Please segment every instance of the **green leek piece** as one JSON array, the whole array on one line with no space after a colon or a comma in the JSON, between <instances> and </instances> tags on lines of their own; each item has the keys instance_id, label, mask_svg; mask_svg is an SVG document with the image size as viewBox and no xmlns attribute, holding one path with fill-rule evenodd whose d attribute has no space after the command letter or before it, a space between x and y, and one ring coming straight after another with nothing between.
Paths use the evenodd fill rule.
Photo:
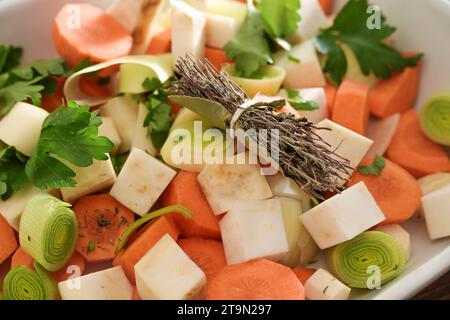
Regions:
<instances>
[{"instance_id":1,"label":"green leek piece","mask_svg":"<svg viewBox=\"0 0 450 320\"><path fill-rule=\"evenodd\" d=\"M430 99L425 105L422 110L420 115L421 121L421 125L422 129L427 136L434 141L438 143L443 145L450 146L450 95L439 95Z\"/></svg>"},{"instance_id":2,"label":"green leek piece","mask_svg":"<svg viewBox=\"0 0 450 320\"><path fill-rule=\"evenodd\" d=\"M27 266L22 266L20 265L9 271L4 280L3 287L4 295L3 299L8 300L55 300L59 298L59 293L54 279L36 262L34 262L34 271Z\"/></svg>"},{"instance_id":3,"label":"green leek piece","mask_svg":"<svg viewBox=\"0 0 450 320\"><path fill-rule=\"evenodd\" d=\"M62 268L67 262L73 254L78 234L78 224L75 216L69 204L47 194L41 194L35 196L29 201L22 214L19 231L19 239L21 247L41 265L48 271L56 271Z\"/></svg>"},{"instance_id":4,"label":"green leek piece","mask_svg":"<svg viewBox=\"0 0 450 320\"><path fill-rule=\"evenodd\" d=\"M398 276L403 272L407 259L407 254L400 242L390 235L386 233L374 231L369 231L361 234L353 239L336 246L328 250L327 255L327 264L331 272L344 283L350 287L355 288L368 288L368 283L371 277L376 276L375 271L379 269L379 286L384 285Z\"/></svg>"},{"instance_id":5,"label":"green leek piece","mask_svg":"<svg viewBox=\"0 0 450 320\"><path fill-rule=\"evenodd\" d=\"M172 205L167 207L159 209L153 212L149 213L128 226L128 228L123 232L119 238L117 246L115 252L116 255L126 246L131 236L141 227L145 224L157 218L167 214L175 212L180 214L187 218L192 218L193 214L190 210L183 206L179 205Z\"/></svg>"}]
</instances>

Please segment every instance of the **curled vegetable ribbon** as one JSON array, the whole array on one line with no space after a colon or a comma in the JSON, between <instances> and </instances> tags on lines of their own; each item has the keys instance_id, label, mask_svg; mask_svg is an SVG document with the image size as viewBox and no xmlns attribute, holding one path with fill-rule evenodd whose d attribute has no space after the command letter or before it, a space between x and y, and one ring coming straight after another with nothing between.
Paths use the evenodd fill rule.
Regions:
<instances>
[{"instance_id":1,"label":"curled vegetable ribbon","mask_svg":"<svg viewBox=\"0 0 450 320\"><path fill-rule=\"evenodd\" d=\"M34 197L30 200L22 214L19 231L19 238L21 247L41 265L48 271L57 271L63 267L73 254L78 234L78 224L75 215L71 209L69 204L47 194L42 194Z\"/></svg>"},{"instance_id":2,"label":"curled vegetable ribbon","mask_svg":"<svg viewBox=\"0 0 450 320\"><path fill-rule=\"evenodd\" d=\"M431 139L438 143L448 146L450 146L450 95L439 95L431 98L423 108L421 112L421 125L422 129L427 136Z\"/></svg>"},{"instance_id":3,"label":"curled vegetable ribbon","mask_svg":"<svg viewBox=\"0 0 450 320\"><path fill-rule=\"evenodd\" d=\"M3 287L4 295L4 299L9 300L53 300L57 299L59 295L56 283L52 277L35 261L34 265L35 271L34 271L29 267L20 265L11 270L5 277Z\"/></svg>"},{"instance_id":4,"label":"curled vegetable ribbon","mask_svg":"<svg viewBox=\"0 0 450 320\"><path fill-rule=\"evenodd\" d=\"M344 283L353 288L369 288L369 280L373 275L377 276L375 271L379 269L379 279L374 279L381 285L387 283L402 273L406 262L406 252L398 240L383 232L369 231L361 234L355 238L330 249L327 253L327 263L331 272Z\"/></svg>"}]
</instances>

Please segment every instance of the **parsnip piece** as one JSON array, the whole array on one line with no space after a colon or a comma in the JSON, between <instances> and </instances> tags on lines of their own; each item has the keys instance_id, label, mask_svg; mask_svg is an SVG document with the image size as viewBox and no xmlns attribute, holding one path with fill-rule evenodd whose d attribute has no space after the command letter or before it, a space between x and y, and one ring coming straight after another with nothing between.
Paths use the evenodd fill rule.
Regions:
<instances>
[{"instance_id":1,"label":"parsnip piece","mask_svg":"<svg viewBox=\"0 0 450 320\"><path fill-rule=\"evenodd\" d=\"M325 14L318 0L301 0L301 6L298 12L301 18L298 27L296 35L303 41L311 39L315 37L319 34L320 29L326 29L332 25L331 21Z\"/></svg>"},{"instance_id":2,"label":"parsnip piece","mask_svg":"<svg viewBox=\"0 0 450 320\"><path fill-rule=\"evenodd\" d=\"M391 225L386 225L378 226L378 227L374 229L374 231L378 231L386 233L398 240L405 249L407 254L407 259L409 259L410 253L411 252L410 247L410 236L408 232L398 224L389 224Z\"/></svg>"},{"instance_id":3,"label":"parsnip piece","mask_svg":"<svg viewBox=\"0 0 450 320\"><path fill-rule=\"evenodd\" d=\"M108 138L112 141L114 145L114 149L112 151L113 154L116 154L119 149L122 142L119 134L113 120L111 118L107 117L102 117L102 125L100 125L98 133L99 136L104 136Z\"/></svg>"},{"instance_id":4,"label":"parsnip piece","mask_svg":"<svg viewBox=\"0 0 450 320\"><path fill-rule=\"evenodd\" d=\"M423 197L422 198L422 206L427 227L430 237L433 240L442 238L450 236L450 186L446 187L430 193Z\"/></svg>"},{"instance_id":5,"label":"parsnip piece","mask_svg":"<svg viewBox=\"0 0 450 320\"><path fill-rule=\"evenodd\" d=\"M132 143L132 149L137 148L147 152L148 153L153 156L156 156L157 150L153 145L152 141L150 137L149 128L144 126L144 121L148 113L148 109L145 105L141 103L138 108L138 113L137 120L135 126L134 135Z\"/></svg>"},{"instance_id":6,"label":"parsnip piece","mask_svg":"<svg viewBox=\"0 0 450 320\"><path fill-rule=\"evenodd\" d=\"M305 288L306 298L310 300L347 300L352 289L345 285L327 271L323 269L318 269L307 281L305 284Z\"/></svg>"}]
</instances>

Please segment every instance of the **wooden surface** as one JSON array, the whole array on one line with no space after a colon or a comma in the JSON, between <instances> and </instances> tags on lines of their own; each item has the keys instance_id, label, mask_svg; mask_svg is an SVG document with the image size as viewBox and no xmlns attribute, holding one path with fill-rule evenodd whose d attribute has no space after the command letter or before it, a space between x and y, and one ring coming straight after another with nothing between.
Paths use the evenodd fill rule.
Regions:
<instances>
[{"instance_id":1,"label":"wooden surface","mask_svg":"<svg viewBox=\"0 0 450 320\"><path fill-rule=\"evenodd\" d=\"M424 300L450 300L450 272L449 272L427 288L415 297L413 299Z\"/></svg>"}]
</instances>

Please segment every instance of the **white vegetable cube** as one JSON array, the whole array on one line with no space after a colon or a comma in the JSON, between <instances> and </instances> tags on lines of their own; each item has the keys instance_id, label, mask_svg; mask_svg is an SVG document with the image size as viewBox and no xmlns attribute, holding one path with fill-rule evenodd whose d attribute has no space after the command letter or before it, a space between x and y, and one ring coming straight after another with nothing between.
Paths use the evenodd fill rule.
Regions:
<instances>
[{"instance_id":1,"label":"white vegetable cube","mask_svg":"<svg viewBox=\"0 0 450 320\"><path fill-rule=\"evenodd\" d=\"M123 95L125 96L116 97L110 100L100 108L100 112L101 116L107 117L111 118L114 122L115 126L122 141L118 153L124 153L130 151L134 135L135 125L137 120L138 110L138 106L136 102L128 95Z\"/></svg>"},{"instance_id":2,"label":"white vegetable cube","mask_svg":"<svg viewBox=\"0 0 450 320\"><path fill-rule=\"evenodd\" d=\"M319 34L320 29L326 29L332 25L331 21L325 14L318 0L301 0L301 6L298 12L301 18L300 22L299 22L296 35L303 41L311 39L315 37Z\"/></svg>"},{"instance_id":3,"label":"white vegetable cube","mask_svg":"<svg viewBox=\"0 0 450 320\"><path fill-rule=\"evenodd\" d=\"M110 193L112 196L135 213L142 216L146 214L155 203L170 182L175 177L176 172L164 164L160 161L149 155L145 151L135 148L130 153L116 181L112 187Z\"/></svg>"},{"instance_id":4,"label":"white vegetable cube","mask_svg":"<svg viewBox=\"0 0 450 320\"><path fill-rule=\"evenodd\" d=\"M284 82L284 87L297 89L323 87L327 84L316 52L312 41L307 41L295 46L294 46L290 52L284 52L278 55L275 59L276 65L282 68L286 71L286 76ZM300 61L293 61L292 57Z\"/></svg>"},{"instance_id":5,"label":"white vegetable cube","mask_svg":"<svg viewBox=\"0 0 450 320\"><path fill-rule=\"evenodd\" d=\"M156 154L156 150L151 140L149 132L149 127L144 127L144 121L148 113L148 109L145 105L141 103L138 108L138 113L137 120L135 126L134 135L132 143L132 148L137 148L147 152L153 156L157 155Z\"/></svg>"},{"instance_id":6,"label":"white vegetable cube","mask_svg":"<svg viewBox=\"0 0 450 320\"><path fill-rule=\"evenodd\" d=\"M189 53L199 58L203 58L204 54L206 39L206 23L207 21L205 15L201 12L193 7L182 1L171 1L172 11L172 53L174 64L176 63L179 58Z\"/></svg>"},{"instance_id":7,"label":"white vegetable cube","mask_svg":"<svg viewBox=\"0 0 450 320\"><path fill-rule=\"evenodd\" d=\"M73 178L76 182L76 186L72 188L60 188L63 200L72 203L84 196L102 191L111 187L116 180L116 174L111 160L109 159L105 161L94 160L92 165L88 167L77 167L72 165L68 165L77 175Z\"/></svg>"},{"instance_id":8,"label":"white vegetable cube","mask_svg":"<svg viewBox=\"0 0 450 320\"><path fill-rule=\"evenodd\" d=\"M422 198L422 206L427 227L430 237L433 240L442 238L450 236L450 186L446 187L430 193L423 197Z\"/></svg>"},{"instance_id":9,"label":"white vegetable cube","mask_svg":"<svg viewBox=\"0 0 450 320\"><path fill-rule=\"evenodd\" d=\"M222 48L231 40L237 35L242 23L243 22L233 18L210 13L205 13L206 19L206 45L209 47L218 48Z\"/></svg>"},{"instance_id":10,"label":"white vegetable cube","mask_svg":"<svg viewBox=\"0 0 450 320\"><path fill-rule=\"evenodd\" d=\"M311 111L300 110L296 110L296 114L300 116L306 118L313 123L317 123L327 118L328 117L327 102L324 88L309 88L307 89L302 89L298 90L299 97L301 97L302 101L311 101L316 102L319 107L318 109ZM282 90L280 93L282 97L288 98L286 90Z\"/></svg>"},{"instance_id":11,"label":"white vegetable cube","mask_svg":"<svg viewBox=\"0 0 450 320\"><path fill-rule=\"evenodd\" d=\"M351 289L344 284L327 271L323 269L318 269L307 281L305 284L305 290L306 298L310 300L347 300L350 294Z\"/></svg>"},{"instance_id":12,"label":"white vegetable cube","mask_svg":"<svg viewBox=\"0 0 450 320\"><path fill-rule=\"evenodd\" d=\"M44 193L42 190L35 187L30 184L23 189L14 193L7 201L0 200L0 213L11 226L17 231L19 230L20 220L21 215L23 211L28 203L30 199L39 194Z\"/></svg>"},{"instance_id":13,"label":"white vegetable cube","mask_svg":"<svg viewBox=\"0 0 450 320\"><path fill-rule=\"evenodd\" d=\"M405 250L407 254L407 259L409 259L410 253L410 235L403 227L398 224L388 224L390 225L385 225L379 226L373 230L386 233L398 240Z\"/></svg>"},{"instance_id":14,"label":"white vegetable cube","mask_svg":"<svg viewBox=\"0 0 450 320\"><path fill-rule=\"evenodd\" d=\"M206 278L204 273L186 254L170 236L166 233L152 248L134 267L136 278L136 286L140 297L145 300L185 300L197 298L201 294L206 282Z\"/></svg>"},{"instance_id":15,"label":"white vegetable cube","mask_svg":"<svg viewBox=\"0 0 450 320\"><path fill-rule=\"evenodd\" d=\"M280 172L275 175L269 176L266 177L272 192L274 196L284 197L289 198L295 199L301 201L302 205L302 211L306 211L310 209L311 205L311 200L309 196L303 191L293 179L286 177Z\"/></svg>"},{"instance_id":16,"label":"white vegetable cube","mask_svg":"<svg viewBox=\"0 0 450 320\"><path fill-rule=\"evenodd\" d=\"M99 127L99 131L98 132L99 136L104 136L111 140L112 141L114 145L114 149L112 151L113 154L116 154L118 151L122 142L121 139L114 122L111 118L107 117L101 117L103 122L102 123Z\"/></svg>"},{"instance_id":17,"label":"white vegetable cube","mask_svg":"<svg viewBox=\"0 0 450 320\"><path fill-rule=\"evenodd\" d=\"M7 144L7 145L15 147L17 151L27 156L31 156L34 150L37 145L44 120L50 114L43 109L27 103L18 102L11 110L0 122L0 140Z\"/></svg>"},{"instance_id":18,"label":"white vegetable cube","mask_svg":"<svg viewBox=\"0 0 450 320\"><path fill-rule=\"evenodd\" d=\"M272 197L272 193L269 185L264 175L262 175L260 166L256 164L227 164L207 165L201 172L198 177L199 183L215 215L220 215L232 208L235 203L241 200L264 200Z\"/></svg>"},{"instance_id":19,"label":"white vegetable cube","mask_svg":"<svg viewBox=\"0 0 450 320\"><path fill-rule=\"evenodd\" d=\"M376 225L385 220L384 215L366 186L363 181L320 204L303 214L300 218L318 246L323 250L352 239L359 234Z\"/></svg>"},{"instance_id":20,"label":"white vegetable cube","mask_svg":"<svg viewBox=\"0 0 450 320\"><path fill-rule=\"evenodd\" d=\"M126 276L121 266L116 267L85 275L77 278L72 278L59 283L58 286L62 300L132 300L132 286Z\"/></svg>"},{"instance_id":21,"label":"white vegetable cube","mask_svg":"<svg viewBox=\"0 0 450 320\"><path fill-rule=\"evenodd\" d=\"M124 28L131 33L133 33L137 26L139 22L141 15L142 7L144 3L144 0L115 0L109 7L107 12L123 25Z\"/></svg>"},{"instance_id":22,"label":"white vegetable cube","mask_svg":"<svg viewBox=\"0 0 450 320\"><path fill-rule=\"evenodd\" d=\"M279 199L268 199L270 200L250 201L241 201L235 204L222 219L220 222L220 227L226 258L228 264L235 264L244 262L255 259L264 258L276 261L283 257L289 250L288 242L285 228L281 203Z\"/></svg>"}]
</instances>

